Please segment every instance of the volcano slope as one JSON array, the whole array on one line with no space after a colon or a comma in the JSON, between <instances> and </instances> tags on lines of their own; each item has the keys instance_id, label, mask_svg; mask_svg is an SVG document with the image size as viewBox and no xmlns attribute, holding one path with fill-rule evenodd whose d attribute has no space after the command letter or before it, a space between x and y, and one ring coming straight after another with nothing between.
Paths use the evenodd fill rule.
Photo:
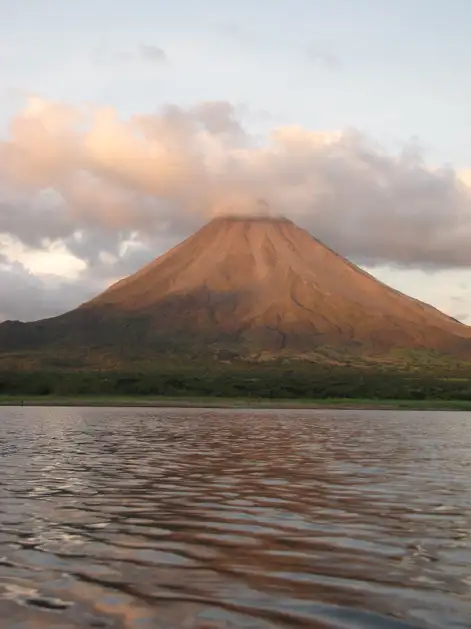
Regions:
<instances>
[{"instance_id":1,"label":"volcano slope","mask_svg":"<svg viewBox=\"0 0 471 629\"><path fill-rule=\"evenodd\" d=\"M92 300L61 316L32 323L6 322L0 325L0 353L1 357L62 356L76 365L114 361L158 360L164 356L197 357L283 357L315 359L332 354L348 356L386 356L397 349L428 350L466 359L471 358L471 329L430 306L390 288L331 250L287 219L221 217L213 220L186 240L134 274L118 282Z\"/></svg>"}]
</instances>

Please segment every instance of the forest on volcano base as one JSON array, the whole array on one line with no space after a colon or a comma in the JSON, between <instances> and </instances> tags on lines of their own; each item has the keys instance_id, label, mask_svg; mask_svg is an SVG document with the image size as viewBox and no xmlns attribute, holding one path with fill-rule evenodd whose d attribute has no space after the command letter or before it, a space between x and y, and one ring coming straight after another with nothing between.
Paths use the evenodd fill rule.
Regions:
<instances>
[{"instance_id":1,"label":"forest on volcano base","mask_svg":"<svg viewBox=\"0 0 471 629\"><path fill-rule=\"evenodd\" d=\"M448 400L471 400L471 368L433 373L427 372L402 372L391 369L355 369L342 367L302 366L296 369L287 369L279 365L223 367L217 370L196 366L145 371L11 371L0 373L0 396L200 396L222 398L320 399L339 398L349 399Z\"/></svg>"}]
</instances>

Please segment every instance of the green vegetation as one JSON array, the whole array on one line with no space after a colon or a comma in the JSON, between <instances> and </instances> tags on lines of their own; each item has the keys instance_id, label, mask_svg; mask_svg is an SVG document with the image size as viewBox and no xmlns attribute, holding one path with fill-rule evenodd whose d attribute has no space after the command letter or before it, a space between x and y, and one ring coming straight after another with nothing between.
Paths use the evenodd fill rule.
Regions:
<instances>
[{"instance_id":1,"label":"green vegetation","mask_svg":"<svg viewBox=\"0 0 471 629\"><path fill-rule=\"evenodd\" d=\"M350 367L302 362L290 364L274 363L250 363L242 362L231 364L216 363L208 364L188 363L184 366L170 365L155 370L115 371L16 371L0 372L0 399L3 403L20 399L43 401L48 403L71 402L109 404L207 405L211 403L218 406L282 404L334 406L339 404L366 406L448 407L471 408L471 368L462 367L453 372L446 370L433 372L403 371L379 365L375 368L362 369Z\"/></svg>"}]
</instances>

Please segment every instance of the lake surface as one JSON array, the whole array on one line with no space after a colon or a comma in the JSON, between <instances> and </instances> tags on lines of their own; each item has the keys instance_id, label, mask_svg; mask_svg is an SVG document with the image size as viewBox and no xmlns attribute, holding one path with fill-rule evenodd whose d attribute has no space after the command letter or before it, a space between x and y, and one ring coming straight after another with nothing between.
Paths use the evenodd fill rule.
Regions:
<instances>
[{"instance_id":1,"label":"lake surface","mask_svg":"<svg viewBox=\"0 0 471 629\"><path fill-rule=\"evenodd\" d=\"M152 409L0 408L0 616L2 629L65 629L73 627L221 629L259 629L300 627L341 629L421 627L449 629L471 627L471 413L372 411L259 411Z\"/></svg>"}]
</instances>

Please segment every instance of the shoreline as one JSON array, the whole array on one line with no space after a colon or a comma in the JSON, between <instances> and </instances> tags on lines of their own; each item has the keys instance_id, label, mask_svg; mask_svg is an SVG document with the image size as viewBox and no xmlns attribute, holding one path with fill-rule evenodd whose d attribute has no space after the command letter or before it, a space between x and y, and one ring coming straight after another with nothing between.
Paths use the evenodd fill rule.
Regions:
<instances>
[{"instance_id":1,"label":"shoreline","mask_svg":"<svg viewBox=\"0 0 471 629\"><path fill-rule=\"evenodd\" d=\"M18 396L0 396L0 406L27 407L99 407L122 408L136 408L227 409L253 410L257 409L276 410L387 410L458 411L471 411L471 400L391 400L343 399L304 400L296 399L262 399L199 397L147 397L63 396Z\"/></svg>"}]
</instances>

